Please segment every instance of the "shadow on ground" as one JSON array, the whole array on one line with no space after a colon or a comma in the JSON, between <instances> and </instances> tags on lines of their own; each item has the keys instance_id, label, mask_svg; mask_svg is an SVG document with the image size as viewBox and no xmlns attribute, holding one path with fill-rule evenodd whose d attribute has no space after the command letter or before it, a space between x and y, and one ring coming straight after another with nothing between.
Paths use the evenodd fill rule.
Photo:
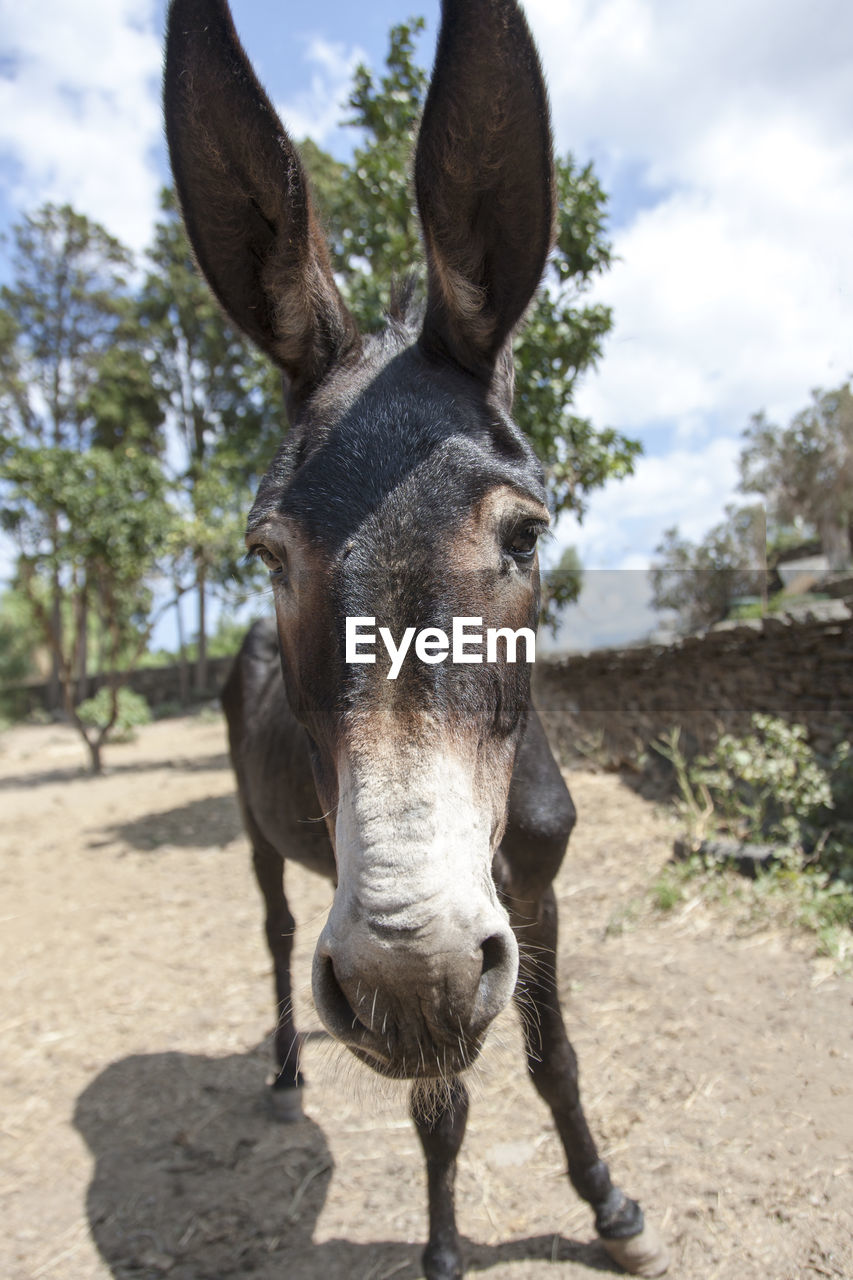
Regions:
<instances>
[{"instance_id":1,"label":"shadow on ground","mask_svg":"<svg viewBox=\"0 0 853 1280\"><path fill-rule=\"evenodd\" d=\"M110 759L110 747L108 743L104 753L105 757L103 776L141 773L171 768L190 773L222 770L230 767L230 760L227 752L217 752L193 758L180 756L172 759L112 763ZM78 764L40 769L36 766L22 773L0 777L0 791L90 780L94 782L99 780L99 775L94 775L87 764Z\"/></svg>"},{"instance_id":2,"label":"shadow on ground","mask_svg":"<svg viewBox=\"0 0 853 1280\"><path fill-rule=\"evenodd\" d=\"M99 828L99 839L92 841L91 848L119 840L143 852L153 851L166 844L186 848L207 848L213 846L224 846L241 835L243 830L236 795L199 798L171 809L154 812L132 820L117 823Z\"/></svg>"},{"instance_id":3,"label":"shadow on ground","mask_svg":"<svg viewBox=\"0 0 853 1280\"><path fill-rule=\"evenodd\" d=\"M332 1178L333 1164L324 1131L310 1118L285 1127L271 1121L262 1087L267 1049L265 1045L249 1054L216 1059L179 1053L135 1055L110 1065L93 1080L78 1099L73 1120L95 1156L95 1170L86 1198L92 1237L115 1279L229 1280L250 1275L261 1280L381 1280L384 1276L408 1280L421 1275L420 1246L382 1240L382 1222L376 1222L376 1242L366 1244L337 1239L313 1245L312 1235ZM549 1234L493 1247L467 1242L465 1250L469 1271L487 1271L498 1263L525 1259L554 1260L554 1237ZM597 1245L559 1239L556 1257L607 1272L615 1270Z\"/></svg>"}]
</instances>

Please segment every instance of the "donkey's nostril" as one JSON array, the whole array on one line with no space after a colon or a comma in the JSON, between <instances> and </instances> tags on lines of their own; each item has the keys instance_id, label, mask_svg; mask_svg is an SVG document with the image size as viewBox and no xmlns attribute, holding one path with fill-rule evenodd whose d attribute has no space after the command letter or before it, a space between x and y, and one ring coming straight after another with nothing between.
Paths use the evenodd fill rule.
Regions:
<instances>
[{"instance_id":1,"label":"donkey's nostril","mask_svg":"<svg viewBox=\"0 0 853 1280\"><path fill-rule=\"evenodd\" d=\"M507 957L507 948L505 940L500 934L488 938L482 943L481 948L483 958L482 967L482 973L485 974L492 970L500 967Z\"/></svg>"},{"instance_id":2,"label":"donkey's nostril","mask_svg":"<svg viewBox=\"0 0 853 1280\"><path fill-rule=\"evenodd\" d=\"M350 1039L358 1021L357 1017L335 974L333 962L329 955L318 952L315 956L312 978L313 992L316 1005L322 1019L333 1035L344 1040Z\"/></svg>"},{"instance_id":3,"label":"donkey's nostril","mask_svg":"<svg viewBox=\"0 0 853 1280\"><path fill-rule=\"evenodd\" d=\"M514 990L518 969L518 952L514 934L509 928L489 937L481 944L482 968L478 986L472 1029L478 1034L492 1021L508 1002Z\"/></svg>"}]
</instances>

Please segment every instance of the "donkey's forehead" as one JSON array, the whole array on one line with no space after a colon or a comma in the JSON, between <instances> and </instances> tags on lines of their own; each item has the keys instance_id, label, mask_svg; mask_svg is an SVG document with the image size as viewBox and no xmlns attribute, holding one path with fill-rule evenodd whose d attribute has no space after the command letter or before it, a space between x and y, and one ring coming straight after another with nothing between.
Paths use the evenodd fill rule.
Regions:
<instances>
[{"instance_id":1,"label":"donkey's forehead","mask_svg":"<svg viewBox=\"0 0 853 1280\"><path fill-rule=\"evenodd\" d=\"M391 322L383 333L363 339L356 357L332 369L304 406L294 426L306 438L309 453L321 447L335 429L351 437L366 430L373 439L387 433L398 446L410 438L413 444L426 434L435 440L458 432L474 432L502 420L518 437L517 448L529 452L529 447L487 387L449 361L426 357L415 338L414 329L401 322Z\"/></svg>"},{"instance_id":2,"label":"donkey's forehead","mask_svg":"<svg viewBox=\"0 0 853 1280\"><path fill-rule=\"evenodd\" d=\"M387 343L375 343L355 368L336 371L306 406L261 485L249 522L250 531L275 514L299 522L310 536L333 549L355 536L361 528L384 516L394 520L405 509L410 524L436 527L443 519L451 521L494 488L507 487L537 503L545 503L542 469L527 441L505 411L474 379L449 366L427 361L414 346L389 352Z\"/></svg>"}]
</instances>

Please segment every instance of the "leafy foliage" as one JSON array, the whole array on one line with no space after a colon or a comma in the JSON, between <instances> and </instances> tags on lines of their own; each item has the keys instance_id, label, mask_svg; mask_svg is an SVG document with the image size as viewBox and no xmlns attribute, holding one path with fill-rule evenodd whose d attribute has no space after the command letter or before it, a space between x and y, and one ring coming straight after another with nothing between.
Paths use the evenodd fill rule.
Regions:
<instances>
[{"instance_id":1,"label":"leafy foliage","mask_svg":"<svg viewBox=\"0 0 853 1280\"><path fill-rule=\"evenodd\" d=\"M131 262L129 252L103 228L67 206L44 205L37 213L26 216L13 230L12 266L14 282L0 291L3 313L0 332L0 403L7 426L20 439L45 444L83 446L91 420L91 396L102 374L104 360L116 347L128 344L133 326L132 303L127 283Z\"/></svg>"},{"instance_id":2,"label":"leafy foliage","mask_svg":"<svg viewBox=\"0 0 853 1280\"><path fill-rule=\"evenodd\" d=\"M542 619L556 634L560 621L559 612L561 607L578 599L582 588L584 572L579 554L575 546L568 546L562 552L555 566L542 573Z\"/></svg>"},{"instance_id":3,"label":"leafy foliage","mask_svg":"<svg viewBox=\"0 0 853 1280\"><path fill-rule=\"evenodd\" d=\"M710 751L689 761L682 750L677 728L653 746L672 763L679 792L675 806L695 853L682 864L666 868L652 891L659 909L669 910L681 900L686 879L702 876L708 888L720 880L720 867L703 859L700 850L707 837L723 834L744 842L777 842L785 851L784 858L749 890L756 912L769 894L787 900L796 923L819 934L822 951L841 959L851 954L850 930L853 926L853 824L843 816L853 811L853 751L849 742L839 743L829 760L820 760L808 742L806 729L767 715L754 714L751 732L742 736L723 734Z\"/></svg>"},{"instance_id":4,"label":"leafy foliage","mask_svg":"<svg viewBox=\"0 0 853 1280\"><path fill-rule=\"evenodd\" d=\"M677 808L695 848L710 834L724 833L744 842L774 842L786 848L794 865L818 864L853 884L853 833L844 819L834 820L836 808L853 798L853 759L849 742L842 742L828 761L819 759L808 741L806 727L756 712L751 718L752 731L744 736L722 734L711 750L689 762L681 751L677 729L654 745L673 765L679 792Z\"/></svg>"},{"instance_id":5,"label":"leafy foliage","mask_svg":"<svg viewBox=\"0 0 853 1280\"><path fill-rule=\"evenodd\" d=\"M660 558L651 575L655 608L675 611L684 630L705 626L730 615L734 601L743 596L762 596L762 614L766 604L766 566L816 533L831 568L841 569L853 567L853 395L849 381L832 392L813 391L811 405L794 416L786 428L770 423L762 412L754 415L744 434L745 443L740 456L741 489L744 493L761 495L763 504L726 507L726 520L712 529L699 544L693 544L673 528L667 530L655 553Z\"/></svg>"},{"instance_id":6,"label":"leafy foliage","mask_svg":"<svg viewBox=\"0 0 853 1280\"><path fill-rule=\"evenodd\" d=\"M107 688L100 689L95 696L82 702L77 709L77 713L83 724L92 729L104 730L109 741L116 743L134 742L136 728L151 722L152 716L146 698L124 686L118 690L116 715L113 720L110 692Z\"/></svg>"},{"instance_id":7,"label":"leafy foliage","mask_svg":"<svg viewBox=\"0 0 853 1280\"><path fill-rule=\"evenodd\" d=\"M605 236L606 198L590 164L579 169L570 155L556 160L558 203L557 240L546 272L545 283L537 295L514 347L517 372L514 414L546 467L552 510L584 513L587 495L610 479L629 476L642 446L611 428L598 428L572 412L572 403L580 376L595 366L602 353L603 341L612 326L611 309L583 301L595 277L611 266L611 250Z\"/></svg>"},{"instance_id":8,"label":"leafy foliage","mask_svg":"<svg viewBox=\"0 0 853 1280\"><path fill-rule=\"evenodd\" d=\"M712 798L718 819L727 829L739 834L778 841L803 854L815 844L814 830L823 809L832 807L832 795L829 778L809 745L805 726L791 725L768 715L756 714L752 718L753 732L742 739L726 733L722 735L711 752L697 761L694 770L695 779L707 789Z\"/></svg>"},{"instance_id":9,"label":"leafy foliage","mask_svg":"<svg viewBox=\"0 0 853 1280\"><path fill-rule=\"evenodd\" d=\"M157 226L140 304L145 341L153 356L153 380L162 404L168 409L180 449L179 460L171 478L176 517L169 557L176 597L193 588L198 600L197 688L206 689L207 596L212 587L226 590L246 574L241 552L245 515L258 482L272 457L283 430L284 417L280 384L248 341L227 322L195 267L172 190L162 192L162 217Z\"/></svg>"},{"instance_id":10,"label":"leafy foliage","mask_svg":"<svg viewBox=\"0 0 853 1280\"><path fill-rule=\"evenodd\" d=\"M338 165L312 144L301 146L329 239L333 265L348 303L363 331L375 331L383 324L393 280L416 274L423 281L419 229L411 181L410 162L428 81L427 74L414 61L416 35L424 28L424 19L417 18L391 28L385 74L377 81L365 65L357 66L348 104L353 114L344 123L363 132L364 143L355 149L351 164Z\"/></svg>"},{"instance_id":11,"label":"leafy foliage","mask_svg":"<svg viewBox=\"0 0 853 1280\"><path fill-rule=\"evenodd\" d=\"M675 612L684 631L690 631L709 626L728 617L735 602L743 597L766 596L766 538L764 512L760 505L737 507L729 505L726 509L726 519L712 528L700 543L695 544L681 536L676 526L667 530L655 552L660 559L650 572L653 606L658 610Z\"/></svg>"},{"instance_id":12,"label":"leafy foliage","mask_svg":"<svg viewBox=\"0 0 853 1280\"><path fill-rule=\"evenodd\" d=\"M63 636L55 636L45 600L37 585L37 573L43 583L58 578L70 599L80 607L85 599L97 600L113 637L108 657L118 663L125 645L136 638L146 619L151 601L150 590L145 584L145 572L152 569L170 531L170 514L163 498L163 476L157 460L137 451L113 451L96 445L82 453L68 448L17 446L8 449L3 471L8 485L4 524L19 543L18 577L35 612L64 663L68 663Z\"/></svg>"},{"instance_id":13,"label":"leafy foliage","mask_svg":"<svg viewBox=\"0 0 853 1280\"><path fill-rule=\"evenodd\" d=\"M741 482L743 491L764 494L775 517L782 523L802 522L818 532L824 552L833 568L846 568L851 566L851 528L853 524L853 393L849 381L833 391L813 391L811 405L794 415L787 427L781 428L769 422L763 413L754 415L745 433L746 444L741 456Z\"/></svg>"},{"instance_id":14,"label":"leafy foliage","mask_svg":"<svg viewBox=\"0 0 853 1280\"><path fill-rule=\"evenodd\" d=\"M16 699L8 689L33 674L33 636L34 626L31 610L23 593L9 589L0 594L0 709L7 714L13 714L16 710Z\"/></svg>"},{"instance_id":15,"label":"leafy foliage","mask_svg":"<svg viewBox=\"0 0 853 1280\"><path fill-rule=\"evenodd\" d=\"M15 283L3 289L0 329L0 412L4 428L0 472L0 524L18 545L17 583L50 650L67 711L90 746L93 768L99 768L101 735L90 736L74 709L76 683L85 683L91 616L99 618L102 668L128 667L144 646L151 600L149 582L170 527L161 459L163 415L150 379L128 286L129 253L101 228L69 208L48 205L15 228Z\"/></svg>"}]
</instances>

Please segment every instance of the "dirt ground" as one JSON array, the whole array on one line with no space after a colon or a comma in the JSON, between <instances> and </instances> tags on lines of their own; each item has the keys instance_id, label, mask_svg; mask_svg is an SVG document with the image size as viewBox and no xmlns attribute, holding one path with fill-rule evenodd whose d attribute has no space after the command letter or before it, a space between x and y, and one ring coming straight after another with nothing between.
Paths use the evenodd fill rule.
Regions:
<instances>
[{"instance_id":1,"label":"dirt ground","mask_svg":"<svg viewBox=\"0 0 853 1280\"><path fill-rule=\"evenodd\" d=\"M104 778L82 776L83 753L72 732L57 727L13 729L0 738L0 890L2 989L0 1276L6 1279L228 1280L385 1280L417 1277L425 1223L424 1172L404 1100L328 1043L310 1003L309 958L330 900L329 886L294 868L288 891L298 923L297 1008L306 1043L306 1120L287 1127L270 1122L264 1092L272 1020L270 970L218 716L152 724L135 744L110 748ZM665 916L642 905L672 846L670 822L612 775L573 772L569 778L581 818L558 883L562 925L561 984L591 1122L618 1182L639 1199L672 1248L671 1276L686 1280L790 1280L853 1276L853 985L815 957L805 936L744 930L717 907L691 897ZM612 1270L594 1241L590 1214L568 1187L551 1121L524 1076L516 1020L508 1013L493 1031L472 1089L473 1106L459 1171L458 1204L470 1272L499 1280L590 1276Z\"/></svg>"}]
</instances>

